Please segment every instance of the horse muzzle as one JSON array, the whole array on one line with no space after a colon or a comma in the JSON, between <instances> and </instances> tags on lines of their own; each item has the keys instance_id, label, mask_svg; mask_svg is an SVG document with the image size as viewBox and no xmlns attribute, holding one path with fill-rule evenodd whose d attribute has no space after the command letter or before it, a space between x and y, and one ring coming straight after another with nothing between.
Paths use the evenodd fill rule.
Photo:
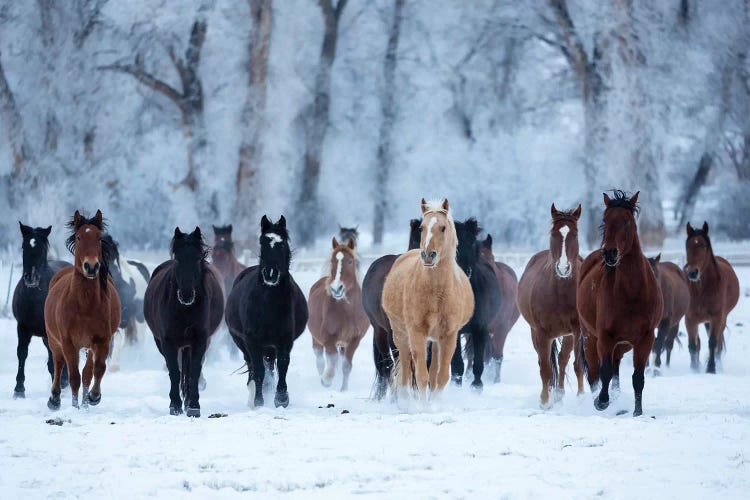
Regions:
<instances>
[{"instance_id":1,"label":"horse muzzle","mask_svg":"<svg viewBox=\"0 0 750 500\"><path fill-rule=\"evenodd\" d=\"M566 279L570 277L572 273L572 267L569 263L562 267L559 263L555 265L555 270L558 277Z\"/></svg>"},{"instance_id":2,"label":"horse muzzle","mask_svg":"<svg viewBox=\"0 0 750 500\"><path fill-rule=\"evenodd\" d=\"M84 261L83 266L82 264L83 269L83 273L85 277L92 280L96 278L101 267L99 262L91 263L88 261Z\"/></svg>"},{"instance_id":3,"label":"horse muzzle","mask_svg":"<svg viewBox=\"0 0 750 500\"><path fill-rule=\"evenodd\" d=\"M40 282L40 278L35 269L34 267L30 273L23 273L23 279L24 285L28 288L35 288L39 287Z\"/></svg>"},{"instance_id":4,"label":"horse muzzle","mask_svg":"<svg viewBox=\"0 0 750 500\"><path fill-rule=\"evenodd\" d=\"M279 271L275 269L271 268L262 268L261 273L264 284L268 286L276 286L279 284L281 276Z\"/></svg>"},{"instance_id":5,"label":"horse muzzle","mask_svg":"<svg viewBox=\"0 0 750 500\"><path fill-rule=\"evenodd\" d=\"M195 289L192 289L190 297L186 299L182 294L180 290L178 288L177 293L178 302L182 305L186 306L190 306L194 304L196 297L196 293Z\"/></svg>"},{"instance_id":6,"label":"horse muzzle","mask_svg":"<svg viewBox=\"0 0 750 500\"><path fill-rule=\"evenodd\" d=\"M343 284L339 284L338 286L330 286L330 292L332 297L337 301L343 299L345 296L345 288Z\"/></svg>"},{"instance_id":7,"label":"horse muzzle","mask_svg":"<svg viewBox=\"0 0 750 500\"><path fill-rule=\"evenodd\" d=\"M437 266L438 261L438 255L436 251L421 251L420 256L424 266L429 268Z\"/></svg>"},{"instance_id":8,"label":"horse muzzle","mask_svg":"<svg viewBox=\"0 0 750 500\"><path fill-rule=\"evenodd\" d=\"M615 267L619 264L620 258L617 248L611 249L603 249L602 253L605 263L609 267Z\"/></svg>"},{"instance_id":9,"label":"horse muzzle","mask_svg":"<svg viewBox=\"0 0 750 500\"><path fill-rule=\"evenodd\" d=\"M696 269L691 270L687 271L687 276L690 281L696 282L700 280L700 270L696 268Z\"/></svg>"}]
</instances>

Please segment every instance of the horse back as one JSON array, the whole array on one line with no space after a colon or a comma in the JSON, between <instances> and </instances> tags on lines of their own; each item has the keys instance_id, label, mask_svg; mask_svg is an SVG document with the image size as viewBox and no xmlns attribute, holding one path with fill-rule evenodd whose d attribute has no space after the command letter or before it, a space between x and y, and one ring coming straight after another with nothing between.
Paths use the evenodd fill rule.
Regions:
<instances>
[{"instance_id":1,"label":"horse back","mask_svg":"<svg viewBox=\"0 0 750 500\"><path fill-rule=\"evenodd\" d=\"M388 330L392 329L382 306L382 297L384 284L387 276L399 255L385 255L374 261L370 266L362 282L362 303L365 313L374 327L376 326Z\"/></svg>"},{"instance_id":2,"label":"horse back","mask_svg":"<svg viewBox=\"0 0 750 500\"><path fill-rule=\"evenodd\" d=\"M671 262L662 262L659 264L660 276L660 284L662 291L664 306L663 319L669 319L670 325L678 324L679 320L685 315L689 306L690 298L690 294L687 281L682 270L675 264Z\"/></svg>"},{"instance_id":3,"label":"horse back","mask_svg":"<svg viewBox=\"0 0 750 500\"><path fill-rule=\"evenodd\" d=\"M738 278L732 266L724 257L715 256L722 280L726 285L726 295L725 310L727 313L733 309L738 303L740 291Z\"/></svg>"},{"instance_id":4,"label":"horse back","mask_svg":"<svg viewBox=\"0 0 750 500\"><path fill-rule=\"evenodd\" d=\"M500 285L502 300L500 308L493 324L502 330L509 330L521 314L517 307L518 283L515 271L508 265L498 261L495 261L495 273Z\"/></svg>"}]
</instances>

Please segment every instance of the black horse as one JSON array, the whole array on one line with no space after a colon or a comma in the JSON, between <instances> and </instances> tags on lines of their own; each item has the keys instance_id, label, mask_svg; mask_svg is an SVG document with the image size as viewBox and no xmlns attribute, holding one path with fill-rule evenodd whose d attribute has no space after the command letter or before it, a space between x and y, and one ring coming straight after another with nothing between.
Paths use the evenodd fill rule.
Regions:
<instances>
[{"instance_id":1,"label":"black horse","mask_svg":"<svg viewBox=\"0 0 750 500\"><path fill-rule=\"evenodd\" d=\"M451 363L453 381L457 384L461 384L464 371L464 364L461 347L461 333L469 336L467 343L473 350L474 360L481 360L472 364L474 379L471 385L475 390L481 390L483 386L481 378L484 368L483 358L489 339L490 325L500 309L502 298L502 292L494 271L490 263L480 255L480 244L477 240L480 229L475 218L470 218L462 222L455 222L458 239L457 256L457 262L469 278L475 298L475 307L473 315L469 321L460 331L457 340L457 347Z\"/></svg>"},{"instance_id":2,"label":"black horse","mask_svg":"<svg viewBox=\"0 0 750 500\"><path fill-rule=\"evenodd\" d=\"M49 349L45 324L44 305L48 292L48 284L55 273L65 267L71 264L67 262L47 259L49 245L48 238L51 231L51 226L44 228L32 228L19 222L21 232L23 239L22 247L23 273L14 291L12 306L13 313L17 323L18 344L17 348L18 368L14 393L14 398L25 398L25 365L32 336L41 337L48 353L47 367L51 377L53 374L53 362L51 353ZM68 371L64 368L61 382L64 389L68 384Z\"/></svg>"},{"instance_id":3,"label":"black horse","mask_svg":"<svg viewBox=\"0 0 750 500\"><path fill-rule=\"evenodd\" d=\"M393 341L390 323L387 316L382 308L382 293L385 280L395 261L400 256L391 254L380 257L371 264L363 280L362 287L362 298L363 306L373 328L373 351L376 370L375 398L379 400L385 396L390 382L391 371L398 358L398 352ZM421 228L421 219L411 219L410 224L410 232L408 250L420 248Z\"/></svg>"},{"instance_id":4,"label":"black horse","mask_svg":"<svg viewBox=\"0 0 750 500\"><path fill-rule=\"evenodd\" d=\"M350 227L343 227L339 225L339 241L346 243L350 239L354 241L355 245L358 243L359 233L358 226Z\"/></svg>"},{"instance_id":5,"label":"black horse","mask_svg":"<svg viewBox=\"0 0 750 500\"><path fill-rule=\"evenodd\" d=\"M144 304L145 317L158 349L165 359L169 373L171 385L170 394L170 415L182 414L181 387L187 416L200 417L199 384L203 360L210 338L221 323L224 300L219 275L206 260L208 251L198 227L191 234L183 233L177 226L171 244L171 254L174 258L159 265L154 271L145 293Z\"/></svg>"},{"instance_id":6,"label":"black horse","mask_svg":"<svg viewBox=\"0 0 750 500\"><path fill-rule=\"evenodd\" d=\"M119 267L119 252L118 243L114 241L110 234L105 234L101 239L107 244L111 250L107 256L108 260L107 264L121 303L121 313L120 328L125 329L131 321L135 321L139 315L139 309L142 316L143 305L136 302L136 288L135 283L131 277L127 282L123 277Z\"/></svg>"},{"instance_id":7,"label":"black horse","mask_svg":"<svg viewBox=\"0 0 750 500\"><path fill-rule=\"evenodd\" d=\"M291 257L288 233L284 216L274 225L264 214L261 221L260 252L259 265L247 268L236 278L226 306L226 321L233 339L242 352L248 367L248 390L254 406L264 406L262 390L265 375L264 356L270 368L275 358L278 367L278 380L274 401L275 406L288 407L289 399L286 378L293 343L305 330L308 317L307 303L303 293L289 272Z\"/></svg>"}]
</instances>

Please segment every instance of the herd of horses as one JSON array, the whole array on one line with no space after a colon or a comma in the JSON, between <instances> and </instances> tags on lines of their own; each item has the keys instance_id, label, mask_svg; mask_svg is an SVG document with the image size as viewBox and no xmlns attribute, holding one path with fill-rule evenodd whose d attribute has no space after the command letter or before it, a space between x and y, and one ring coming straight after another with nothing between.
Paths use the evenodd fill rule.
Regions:
<instances>
[{"instance_id":1,"label":"herd of horses","mask_svg":"<svg viewBox=\"0 0 750 500\"><path fill-rule=\"evenodd\" d=\"M727 315L739 301L739 282L729 262L713 253L707 222L698 230L687 224L685 268L644 256L637 231L638 196L616 190L604 196L601 247L584 258L579 254L578 227L582 207L563 212L552 205L549 248L532 256L519 281L510 267L494 259L491 236L480 239L481 230L475 218L454 222L448 200L421 203L421 218L411 220L407 252L374 260L360 284L356 228L340 228L339 239L334 236L325 275L313 284L307 298L290 273L292 253L285 217L274 223L263 215L260 226L258 265L245 267L235 258L231 226L214 227L215 245L209 249L198 226L188 234L176 227L170 248L170 258L150 273L140 261L122 259L99 210L91 219L76 212L68 224L67 246L73 254L73 264L48 258L50 228L32 228L21 224L23 271L12 300L18 335L18 369L14 398L25 397L25 365L31 336L40 336L47 348L52 385L48 408L59 410L62 387L70 385L73 406L78 407L82 384L82 406L98 405L108 356L116 369L123 343L137 339L136 322L147 322L170 377L169 414L200 417L199 393L205 385L201 372L208 345L223 321L247 366L250 407L264 406L263 389L276 383L274 406L287 407L290 401L286 379L293 344L308 327L321 384L330 387L339 363L343 373L341 389L346 391L355 351L372 325L375 372L374 398L416 398L422 402L438 395L451 380L458 385L470 370L473 390L482 391L485 366L494 367L494 382L499 382L506 336L521 314L528 323L538 359L541 383L540 403L545 409L564 395L564 372L572 354L579 395L587 377L598 411L609 406L610 391L619 389L619 367L624 353L633 349L634 416L641 415L644 374L652 351L657 370L664 350L668 366L682 317L687 327L692 369L700 369L698 326L704 324L709 337L707 371L714 374L723 349ZM78 368L81 348L87 351L82 373Z\"/></svg>"}]
</instances>

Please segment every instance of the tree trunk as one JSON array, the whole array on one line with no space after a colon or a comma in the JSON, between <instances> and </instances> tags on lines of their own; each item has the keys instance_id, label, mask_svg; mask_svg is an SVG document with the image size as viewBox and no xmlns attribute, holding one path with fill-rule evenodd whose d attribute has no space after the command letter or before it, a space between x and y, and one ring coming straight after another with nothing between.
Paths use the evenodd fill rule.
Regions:
<instances>
[{"instance_id":1,"label":"tree trunk","mask_svg":"<svg viewBox=\"0 0 750 500\"><path fill-rule=\"evenodd\" d=\"M25 165L31 158L31 148L25 135L22 118L16 102L5 75L1 58L2 54L0 52L0 122L4 123L7 130L8 138L13 156L13 167L11 179L19 179L23 173Z\"/></svg>"},{"instance_id":2,"label":"tree trunk","mask_svg":"<svg viewBox=\"0 0 750 500\"><path fill-rule=\"evenodd\" d=\"M335 59L338 34L338 23L348 0L339 0L334 9L331 0L319 0L325 23L324 36L315 80L314 97L311 113L306 125L304 162L297 208L297 218L299 243L304 246L312 244L316 235L319 208L318 197L318 189L321 164L322 150L329 122L330 103L331 71Z\"/></svg>"},{"instance_id":3,"label":"tree trunk","mask_svg":"<svg viewBox=\"0 0 750 500\"><path fill-rule=\"evenodd\" d=\"M379 134L379 139L377 157L377 168L373 231L373 243L382 244L385 221L388 214L388 204L389 192L387 184L389 176L393 163L392 140L395 112L394 96L395 92L395 72L397 64L397 55L403 9L406 0L395 0L393 18L389 33L388 41L383 68L383 94L381 100L381 107L382 119Z\"/></svg>"},{"instance_id":4,"label":"tree trunk","mask_svg":"<svg viewBox=\"0 0 750 500\"><path fill-rule=\"evenodd\" d=\"M246 98L241 118L242 138L239 150L239 160L236 179L236 200L234 214L240 242L246 247L255 234L254 228L257 224L262 193L259 184L260 163L262 158L262 138L265 127L265 114L268 70L272 21L272 0L249 0L251 19L248 72L249 77Z\"/></svg>"}]
</instances>

